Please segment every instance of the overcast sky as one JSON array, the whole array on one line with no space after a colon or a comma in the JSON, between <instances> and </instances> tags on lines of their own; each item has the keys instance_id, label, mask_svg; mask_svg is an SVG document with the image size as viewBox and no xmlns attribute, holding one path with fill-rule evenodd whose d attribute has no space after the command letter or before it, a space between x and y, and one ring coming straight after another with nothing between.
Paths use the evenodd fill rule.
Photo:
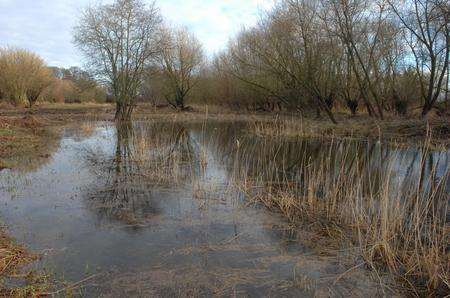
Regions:
<instances>
[{"instance_id":1,"label":"overcast sky","mask_svg":"<svg viewBox=\"0 0 450 298\"><path fill-rule=\"evenodd\" d=\"M36 52L44 58L49 65L66 67L73 66L82 66L82 58L72 44L72 28L76 24L79 14L83 7L91 3L97 3L99 0L0 0L0 46L12 46L24 48ZM260 10L269 8L275 0L158 0L157 3L163 15L169 23L183 25L191 29L203 43L206 51L211 54L223 48L231 37L244 26L251 26L257 21ZM103 0L104 3L111 0Z\"/></svg>"}]
</instances>

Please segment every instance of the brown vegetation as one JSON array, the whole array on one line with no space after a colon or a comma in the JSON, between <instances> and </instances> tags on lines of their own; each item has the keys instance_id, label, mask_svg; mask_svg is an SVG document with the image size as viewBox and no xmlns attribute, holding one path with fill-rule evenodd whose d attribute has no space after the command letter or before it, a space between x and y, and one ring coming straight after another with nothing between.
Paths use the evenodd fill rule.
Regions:
<instances>
[{"instance_id":1,"label":"brown vegetation","mask_svg":"<svg viewBox=\"0 0 450 298\"><path fill-rule=\"evenodd\" d=\"M449 257L448 192L450 174L448 166L443 174L436 166L436 162L428 159L429 141L425 142L417 157L419 168L410 167L402 177L397 175L394 162L402 159L400 155L391 160L384 160L383 147L375 142L371 145L335 140L328 140L328 145L319 147L316 153L299 155L291 152L289 142L284 139L271 143L262 138L261 144L247 144L239 146L235 154L239 161L234 169L236 185L245 193L248 199L262 203L273 210L279 211L293 223L303 228L310 226L323 231L327 237L337 238L341 244L348 242L359 248L359 254L363 258L361 266L365 266L379 272L390 272L404 285L404 289L414 295L443 295L449 288L450 269L448 261ZM298 141L297 150L303 151L302 143L306 141ZM292 155L301 157L301 160L292 160Z\"/></svg>"},{"instance_id":2,"label":"brown vegetation","mask_svg":"<svg viewBox=\"0 0 450 298\"><path fill-rule=\"evenodd\" d=\"M433 135L430 141L432 145L438 148L448 148L450 145L450 129L449 131L450 119L447 117L438 117L428 120L424 120L416 118L410 119L399 119L396 117L390 117L382 121L377 121L367 116L349 117L337 115L339 123L335 125L317 119L286 117L279 116L267 121L263 121L255 119L250 131L256 134L265 137L282 137L324 138L357 139L372 139L379 140L390 143L415 145L420 144L426 139L429 132Z\"/></svg>"},{"instance_id":3,"label":"brown vegetation","mask_svg":"<svg viewBox=\"0 0 450 298\"><path fill-rule=\"evenodd\" d=\"M104 103L107 99L107 93L104 87L97 83L94 79L88 72L84 71L77 67L72 67L68 69L52 67L53 77L52 83L44 92L42 97L46 102L61 103L90 103L88 102Z\"/></svg>"},{"instance_id":4,"label":"brown vegetation","mask_svg":"<svg viewBox=\"0 0 450 298\"><path fill-rule=\"evenodd\" d=\"M49 129L47 121L40 117L36 117L27 115L18 117L0 116L0 171L6 168L11 168L22 167L33 168L33 165L38 164L42 161L48 159L50 151L56 147L58 140L54 130Z\"/></svg>"},{"instance_id":5,"label":"brown vegetation","mask_svg":"<svg viewBox=\"0 0 450 298\"><path fill-rule=\"evenodd\" d=\"M49 70L45 65L43 60L37 55L25 50L17 49L10 49L0 49L0 86L1 94L15 104L18 104L25 99L31 108L38 99L45 88L51 84L51 74Z\"/></svg>"},{"instance_id":6,"label":"brown vegetation","mask_svg":"<svg viewBox=\"0 0 450 298\"><path fill-rule=\"evenodd\" d=\"M39 258L38 255L30 253L27 249L17 244L9 237L5 233L4 229L1 227L0 234L0 297L39 297L48 290L47 276L41 272L36 272L32 270L25 270L24 266L28 265ZM24 283L26 286L11 286L12 285L7 283L12 281Z\"/></svg>"}]
</instances>

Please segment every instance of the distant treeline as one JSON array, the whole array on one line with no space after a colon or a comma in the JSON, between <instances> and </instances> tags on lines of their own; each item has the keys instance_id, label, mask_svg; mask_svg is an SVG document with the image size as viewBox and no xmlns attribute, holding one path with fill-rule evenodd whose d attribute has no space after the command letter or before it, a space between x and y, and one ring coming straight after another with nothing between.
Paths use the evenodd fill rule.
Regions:
<instances>
[{"instance_id":1,"label":"distant treeline","mask_svg":"<svg viewBox=\"0 0 450 298\"><path fill-rule=\"evenodd\" d=\"M431 0L382 1L353 0L281 0L271 11L267 11L256 26L242 30L238 36L230 42L228 48L217 56L199 76L201 82L196 90L196 97L208 102L225 103L238 109L246 108L269 111L282 108L303 112L307 111L326 114L334 122L333 112L335 108L347 109L351 115L363 110L373 117L383 118L386 113L404 115L413 111L424 116L439 104L448 101L450 6L449 1Z\"/></svg>"}]
</instances>

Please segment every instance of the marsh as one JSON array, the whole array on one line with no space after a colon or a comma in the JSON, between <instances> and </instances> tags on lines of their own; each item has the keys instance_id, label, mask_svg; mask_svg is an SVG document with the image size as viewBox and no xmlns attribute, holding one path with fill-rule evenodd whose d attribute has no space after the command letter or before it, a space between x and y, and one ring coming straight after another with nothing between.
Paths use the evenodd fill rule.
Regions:
<instances>
[{"instance_id":1,"label":"marsh","mask_svg":"<svg viewBox=\"0 0 450 298\"><path fill-rule=\"evenodd\" d=\"M1 214L14 236L34 251L43 252L43 258L32 266L52 273L60 286L87 280L76 286L75 293L90 296L104 295L185 296L305 296L390 295L394 292L389 275L377 279L370 268L361 265L360 251L346 241L329 243L316 229L296 224L281 208L275 208L277 195L288 192L298 200L328 200L333 181L343 180L342 171L355 187L361 187L360 196L387 191L389 199L403 196L420 176L424 185L420 191L424 199L430 192L448 194L449 186L448 176L450 151L425 151L418 147L399 147L367 141L348 141L324 139L266 139L253 134L249 122L210 121L182 122L137 121L125 124L109 122L85 122L66 126L61 133L58 147L44 163L30 170L5 170L0 173L0 199L3 206ZM367 181L362 183L353 180L355 171ZM441 195L441 203L433 201L441 207L448 203ZM339 201L336 206L344 206L345 202ZM346 192L341 189L342 201ZM310 184L313 173L315 184ZM268 206L270 197L274 206ZM338 184L347 188L351 184ZM389 181L384 179L389 171ZM307 215L299 213L306 221Z\"/></svg>"}]
</instances>

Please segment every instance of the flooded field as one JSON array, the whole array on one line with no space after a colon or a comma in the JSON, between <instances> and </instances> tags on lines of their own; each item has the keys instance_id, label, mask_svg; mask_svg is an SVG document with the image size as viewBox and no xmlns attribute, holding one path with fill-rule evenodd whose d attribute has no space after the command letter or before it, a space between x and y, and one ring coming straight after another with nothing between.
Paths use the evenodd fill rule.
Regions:
<instances>
[{"instance_id":1,"label":"flooded field","mask_svg":"<svg viewBox=\"0 0 450 298\"><path fill-rule=\"evenodd\" d=\"M175 297L210 296L269 297L304 296L335 297L392 295L393 291L383 284L388 281L373 273L350 247L333 245L321 247L321 236L309 229L301 229L272 208L265 198L287 190L302 197L322 200L333 189L330 185L340 185L343 195L348 194L345 189L351 188L350 180L339 184L342 179L356 174L371 181L355 185L361 187L357 193L361 195L383 192L399 197L420 185L418 192L425 194L437 192L433 182L441 179L444 194L450 189L448 178L450 151L425 152L421 149L383 146L377 142L265 138L260 138L250 133L247 123L215 122L193 124L140 122L124 125L107 122L86 122L64 128L58 149L39 165L30 165L30 170L0 171L0 190L1 216L16 239L36 251L43 252L43 258L35 266L46 269L62 283L77 285L73 293L83 296L152 296ZM446 214L448 201L444 201L435 207ZM325 172L310 171L316 165L325 165ZM388 185L377 179L389 172ZM332 210L328 205L324 211L328 216Z\"/></svg>"}]
</instances>

